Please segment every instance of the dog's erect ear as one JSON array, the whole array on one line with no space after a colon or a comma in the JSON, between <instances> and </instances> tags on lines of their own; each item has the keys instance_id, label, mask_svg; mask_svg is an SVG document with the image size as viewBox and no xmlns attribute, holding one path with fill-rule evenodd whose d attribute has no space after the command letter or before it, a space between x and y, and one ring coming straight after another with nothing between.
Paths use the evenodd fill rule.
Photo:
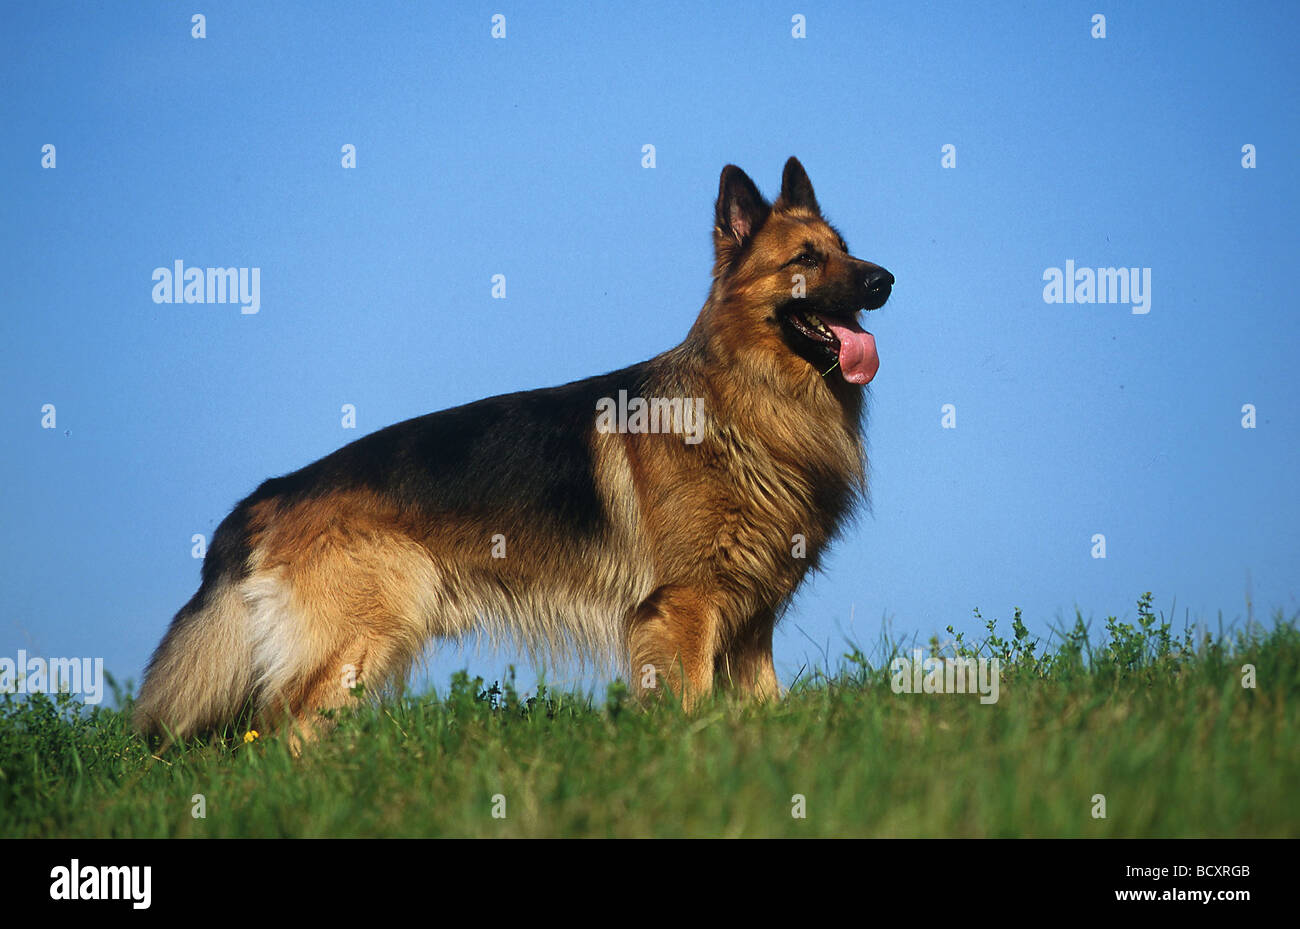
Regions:
<instances>
[{"instance_id":1,"label":"dog's erect ear","mask_svg":"<svg viewBox=\"0 0 1300 929\"><path fill-rule=\"evenodd\" d=\"M796 157L790 157L784 166L781 191L775 206L777 210L798 207L805 208L820 216L820 210L811 183L803 167Z\"/></svg>"},{"instance_id":2,"label":"dog's erect ear","mask_svg":"<svg viewBox=\"0 0 1300 929\"><path fill-rule=\"evenodd\" d=\"M733 165L727 165L721 173L718 197L715 208L715 226L714 230L715 248L719 258L732 257L744 242L754 235L771 212L771 206L762 196L753 182L741 169Z\"/></svg>"}]
</instances>

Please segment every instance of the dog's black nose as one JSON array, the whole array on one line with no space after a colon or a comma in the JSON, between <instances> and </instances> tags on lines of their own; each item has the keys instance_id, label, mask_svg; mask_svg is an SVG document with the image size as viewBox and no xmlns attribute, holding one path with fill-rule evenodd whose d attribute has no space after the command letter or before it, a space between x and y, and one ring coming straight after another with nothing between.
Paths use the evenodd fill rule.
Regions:
<instances>
[{"instance_id":1,"label":"dog's black nose","mask_svg":"<svg viewBox=\"0 0 1300 929\"><path fill-rule=\"evenodd\" d=\"M876 268L867 274L865 278L865 284L864 307L869 310L879 308L888 300L895 279L891 273L882 268Z\"/></svg>"}]
</instances>

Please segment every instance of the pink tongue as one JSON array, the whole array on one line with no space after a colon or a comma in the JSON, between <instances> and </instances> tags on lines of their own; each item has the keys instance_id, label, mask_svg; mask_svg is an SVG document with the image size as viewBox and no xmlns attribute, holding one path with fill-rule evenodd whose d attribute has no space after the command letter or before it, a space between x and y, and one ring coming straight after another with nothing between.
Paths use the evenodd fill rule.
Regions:
<instances>
[{"instance_id":1,"label":"pink tongue","mask_svg":"<svg viewBox=\"0 0 1300 929\"><path fill-rule=\"evenodd\" d=\"M873 379L879 369L879 360L874 336L865 330L854 320L843 321L823 317L819 317L826 326L833 332L840 342L839 357L839 365L845 380L854 384L865 385Z\"/></svg>"}]
</instances>

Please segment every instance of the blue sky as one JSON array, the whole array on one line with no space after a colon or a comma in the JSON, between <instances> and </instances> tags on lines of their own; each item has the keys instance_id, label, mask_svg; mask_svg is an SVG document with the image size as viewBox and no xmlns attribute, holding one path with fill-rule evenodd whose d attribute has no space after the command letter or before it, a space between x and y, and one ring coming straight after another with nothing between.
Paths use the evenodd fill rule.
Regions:
<instances>
[{"instance_id":1,"label":"blue sky","mask_svg":"<svg viewBox=\"0 0 1300 929\"><path fill-rule=\"evenodd\" d=\"M98 655L118 678L136 678L172 615L198 585L191 544L265 477L287 472L387 423L501 392L556 384L651 357L682 339L707 293L712 207L720 168L734 161L774 196L785 157L797 155L855 254L890 268L898 280L891 303L871 318L882 366L870 389L871 510L838 546L777 631L776 666L787 684L802 665L837 659L848 636L870 646L887 617L894 635L925 640L949 624L973 632L972 607L1005 621L1017 605L1036 634L1073 617L1133 616L1136 596L1152 589L1159 608L1211 624L1300 607L1300 531L1296 491L1300 326L1295 285L1297 109L1296 4L1121 3L608 5L212 4L5 4L0 10L0 270L6 287L0 323L0 654ZM152 272L174 263L261 268L261 311L245 316L235 304L154 304ZM1119 304L1045 304L1043 271L1075 266L1151 268L1150 313ZM437 684L465 664L490 678L517 655L433 652L427 675ZM491 276L506 274L507 299L491 299ZM491 38L491 14L506 14L506 39ZM793 12L807 16L807 39L791 37ZM342 404L356 405L357 430L342 429ZM191 37L193 11L205 13L207 38ZM340 167L342 145L356 145L357 168ZM1243 404L1256 406L1257 428L1242 429ZM943 404L955 405L957 428L942 429ZM1095 12L1106 14L1106 38L1091 37ZM1092 558L1094 533L1106 535L1106 559ZM56 429L41 428L43 405L55 405ZM656 146L657 167L640 166L644 144ZM1242 168L1245 144L1255 145L1257 168ZM56 168L42 168L44 145L55 145ZM940 165L946 144L956 146L956 168Z\"/></svg>"}]
</instances>

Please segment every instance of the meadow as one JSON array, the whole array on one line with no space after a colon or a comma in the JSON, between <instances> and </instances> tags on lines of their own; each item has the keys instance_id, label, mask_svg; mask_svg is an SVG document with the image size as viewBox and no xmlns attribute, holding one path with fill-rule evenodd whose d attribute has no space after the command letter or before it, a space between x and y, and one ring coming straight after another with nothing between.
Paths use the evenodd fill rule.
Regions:
<instances>
[{"instance_id":1,"label":"meadow","mask_svg":"<svg viewBox=\"0 0 1300 929\"><path fill-rule=\"evenodd\" d=\"M974 694L895 693L890 662L911 650L885 636L868 651L852 647L834 665L803 672L780 702L753 707L719 695L687 715L669 699L643 710L617 681L605 693L517 692L512 680L490 684L461 672L447 690L376 703L361 693L330 734L294 758L285 738L234 730L160 752L129 732L130 695L122 687L114 707L87 708L69 695L0 698L0 837L514 836L1032 837L1239 837L1300 835L1300 633L1294 616L1216 634L1186 628L1177 635L1146 594L1139 601L1135 623L1109 618L1090 634L1081 617L1043 642L1031 637L1018 610L1003 636L996 621L977 616L982 633L971 641L951 629L924 649L929 656L998 658L1001 673L997 703L985 704Z\"/></svg>"}]
</instances>

